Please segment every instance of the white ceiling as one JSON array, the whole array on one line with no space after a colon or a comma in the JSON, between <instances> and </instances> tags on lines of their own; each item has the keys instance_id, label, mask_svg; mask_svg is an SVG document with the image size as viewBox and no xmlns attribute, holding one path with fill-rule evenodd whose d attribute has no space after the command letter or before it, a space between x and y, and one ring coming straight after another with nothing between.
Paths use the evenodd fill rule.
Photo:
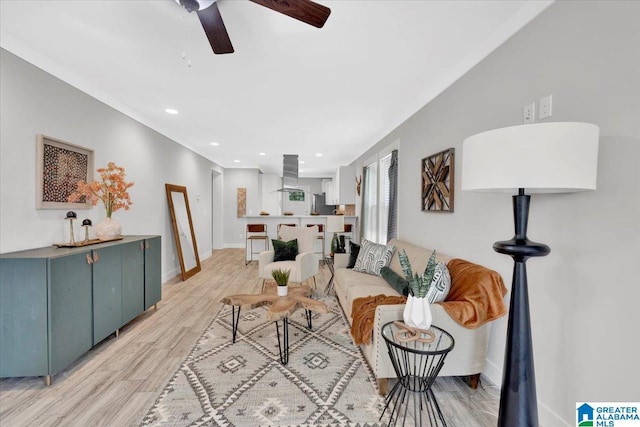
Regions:
<instances>
[{"instance_id":1,"label":"white ceiling","mask_svg":"<svg viewBox=\"0 0 640 427\"><path fill-rule=\"evenodd\" d=\"M317 0L333 11L323 29L317 29L246 0L219 0L218 4L236 53L214 56L196 14L189 14L172 0L72 0L68 1L0 0L0 45L21 57L224 167L256 167L267 173L282 173L282 154L300 154L300 177L329 176L338 165L349 164L429 101L549 5L547 1L334 0ZM166 115L165 108L177 108L179 115Z\"/></svg>"}]
</instances>

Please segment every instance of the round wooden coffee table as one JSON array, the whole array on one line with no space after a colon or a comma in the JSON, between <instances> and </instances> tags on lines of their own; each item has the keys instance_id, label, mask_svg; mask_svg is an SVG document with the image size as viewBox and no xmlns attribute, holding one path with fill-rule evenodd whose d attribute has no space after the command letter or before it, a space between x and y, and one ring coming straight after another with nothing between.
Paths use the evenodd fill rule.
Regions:
<instances>
[{"instance_id":1,"label":"round wooden coffee table","mask_svg":"<svg viewBox=\"0 0 640 427\"><path fill-rule=\"evenodd\" d=\"M311 312L320 313L328 313L328 307L323 302L310 298L313 292L311 288L305 285L297 286L289 286L287 296L278 296L276 283L271 282L266 284L264 291L259 294L238 294L224 297L221 302L232 307L232 339L235 344L237 332L241 309L252 309L268 305L267 319L275 322L278 342L280 361L284 365L288 364L289 353L288 330L288 318L299 308L304 308L308 327L312 330L312 317ZM280 332L278 322L283 322L283 337L281 342Z\"/></svg>"}]
</instances>

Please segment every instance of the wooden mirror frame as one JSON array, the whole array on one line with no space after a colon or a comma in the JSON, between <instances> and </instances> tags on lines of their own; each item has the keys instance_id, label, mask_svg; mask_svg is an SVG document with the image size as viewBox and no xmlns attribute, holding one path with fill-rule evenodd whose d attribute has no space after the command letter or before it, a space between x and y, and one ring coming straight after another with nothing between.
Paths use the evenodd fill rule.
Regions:
<instances>
[{"instance_id":1,"label":"wooden mirror frame","mask_svg":"<svg viewBox=\"0 0 640 427\"><path fill-rule=\"evenodd\" d=\"M181 271L182 280L184 281L201 271L201 267L191 215L190 210L186 187L170 184L165 184L166 193L170 211L174 238L176 245ZM187 271L186 267L182 248L184 244L188 244L188 241L183 242L181 241L175 208L172 196L173 193L181 193L184 197L186 211L186 215L188 219L191 236L191 240L193 245L193 252L195 256L195 266Z\"/></svg>"}]
</instances>

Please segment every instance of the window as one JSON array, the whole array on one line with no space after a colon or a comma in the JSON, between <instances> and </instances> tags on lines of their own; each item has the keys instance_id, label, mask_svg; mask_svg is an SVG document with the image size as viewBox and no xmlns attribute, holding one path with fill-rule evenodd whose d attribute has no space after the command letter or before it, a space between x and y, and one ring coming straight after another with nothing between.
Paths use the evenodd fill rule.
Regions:
<instances>
[{"instance_id":1,"label":"window","mask_svg":"<svg viewBox=\"0 0 640 427\"><path fill-rule=\"evenodd\" d=\"M388 154L381 158L373 161L365 166L364 198L363 203L363 237L368 240L378 243L387 244L387 239L390 191L389 170L391 163L392 155Z\"/></svg>"}]
</instances>

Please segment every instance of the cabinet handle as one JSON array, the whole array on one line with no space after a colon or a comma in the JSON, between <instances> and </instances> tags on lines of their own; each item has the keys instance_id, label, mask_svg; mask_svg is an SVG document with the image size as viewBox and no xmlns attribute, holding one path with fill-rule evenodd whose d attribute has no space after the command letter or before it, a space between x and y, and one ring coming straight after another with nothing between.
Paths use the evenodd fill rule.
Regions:
<instances>
[{"instance_id":1,"label":"cabinet handle","mask_svg":"<svg viewBox=\"0 0 640 427\"><path fill-rule=\"evenodd\" d=\"M89 252L86 256L87 262L88 264L92 264L93 262L92 257L91 259L91 255Z\"/></svg>"},{"instance_id":2,"label":"cabinet handle","mask_svg":"<svg viewBox=\"0 0 640 427\"><path fill-rule=\"evenodd\" d=\"M140 242L140 249L143 250L144 249L144 245L143 242Z\"/></svg>"},{"instance_id":3,"label":"cabinet handle","mask_svg":"<svg viewBox=\"0 0 640 427\"><path fill-rule=\"evenodd\" d=\"M146 249L149 249L150 247L150 245L148 241L144 244L146 245Z\"/></svg>"},{"instance_id":4,"label":"cabinet handle","mask_svg":"<svg viewBox=\"0 0 640 427\"><path fill-rule=\"evenodd\" d=\"M99 261L99 256L97 251L94 251L93 255L93 259L94 263Z\"/></svg>"}]
</instances>

